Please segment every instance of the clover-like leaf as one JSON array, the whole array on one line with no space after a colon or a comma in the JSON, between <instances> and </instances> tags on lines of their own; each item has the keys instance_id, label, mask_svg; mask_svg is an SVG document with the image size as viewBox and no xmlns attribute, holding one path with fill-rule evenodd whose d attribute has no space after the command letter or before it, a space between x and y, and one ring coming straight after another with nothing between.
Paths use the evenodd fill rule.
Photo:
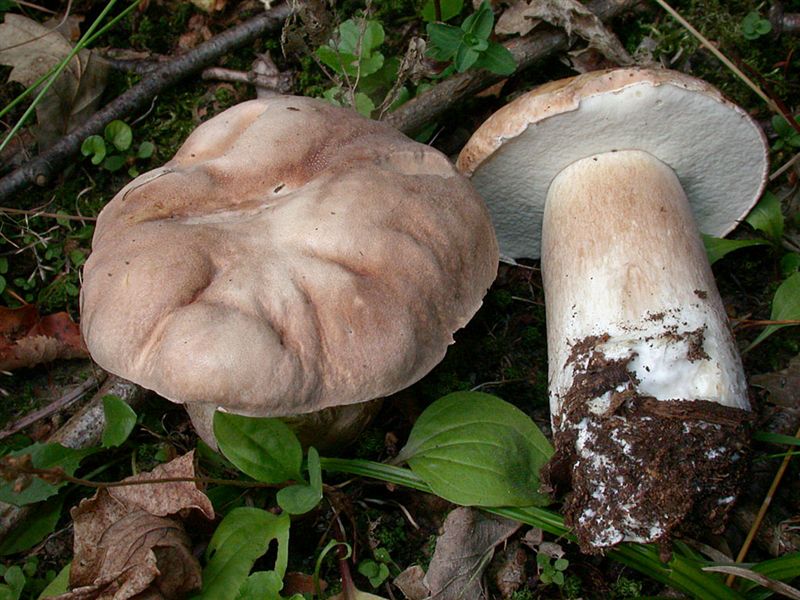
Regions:
<instances>
[{"instance_id":1,"label":"clover-like leaf","mask_svg":"<svg viewBox=\"0 0 800 600\"><path fill-rule=\"evenodd\" d=\"M118 151L123 152L129 149L132 143L133 135L131 128L127 124L120 120L113 120L105 127L104 134L105 139L113 145Z\"/></svg>"}]
</instances>

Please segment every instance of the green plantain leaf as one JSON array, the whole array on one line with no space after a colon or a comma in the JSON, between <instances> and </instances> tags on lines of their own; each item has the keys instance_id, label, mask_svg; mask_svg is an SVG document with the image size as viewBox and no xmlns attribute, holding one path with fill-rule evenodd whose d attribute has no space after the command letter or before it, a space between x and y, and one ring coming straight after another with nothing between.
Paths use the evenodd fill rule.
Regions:
<instances>
[{"instance_id":1,"label":"green plantain leaf","mask_svg":"<svg viewBox=\"0 0 800 600\"><path fill-rule=\"evenodd\" d=\"M294 433L286 424L277 419L248 417L217 411L214 416L213 424L215 436L222 454L241 471L259 481L276 484L291 480L302 481L301 469L302 463L302 448Z\"/></svg>"},{"instance_id":2,"label":"green plantain leaf","mask_svg":"<svg viewBox=\"0 0 800 600\"><path fill-rule=\"evenodd\" d=\"M407 444L399 454L398 460L407 462L413 471L429 485L435 493L457 504L477 506L526 506L548 504L548 498L539 491L539 471L553 453L548 441L529 417L514 406L494 396L478 392L456 392L438 400L425 410L414 425Z\"/></svg>"}]
</instances>

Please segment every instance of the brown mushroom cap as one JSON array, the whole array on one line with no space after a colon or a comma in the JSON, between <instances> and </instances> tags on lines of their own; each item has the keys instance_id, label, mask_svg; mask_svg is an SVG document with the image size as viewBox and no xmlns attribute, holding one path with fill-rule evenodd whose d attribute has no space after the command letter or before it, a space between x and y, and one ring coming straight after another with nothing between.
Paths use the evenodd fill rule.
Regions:
<instances>
[{"instance_id":1,"label":"brown mushroom cap","mask_svg":"<svg viewBox=\"0 0 800 600\"><path fill-rule=\"evenodd\" d=\"M496 274L498 250L488 213L478 194L438 151L410 140L384 124L365 119L350 111L308 98L280 97L242 103L199 126L169 163L132 181L108 204L98 218L92 253L85 266L81 303L83 336L98 365L176 402L202 404L254 416L285 416L369 400L398 391L418 380L442 359L454 333L474 315Z\"/></svg>"},{"instance_id":2,"label":"brown mushroom cap","mask_svg":"<svg viewBox=\"0 0 800 600\"><path fill-rule=\"evenodd\" d=\"M540 86L498 110L477 130L462 151L456 165L470 177L489 207L499 240L501 255L507 259L540 257L541 227L547 190L554 177L574 161L613 150L644 150L668 165L676 173L689 200L700 232L718 236L728 234L755 204L767 179L768 151L762 130L744 110L728 101L708 83L675 71L631 68L592 72Z\"/></svg>"}]
</instances>

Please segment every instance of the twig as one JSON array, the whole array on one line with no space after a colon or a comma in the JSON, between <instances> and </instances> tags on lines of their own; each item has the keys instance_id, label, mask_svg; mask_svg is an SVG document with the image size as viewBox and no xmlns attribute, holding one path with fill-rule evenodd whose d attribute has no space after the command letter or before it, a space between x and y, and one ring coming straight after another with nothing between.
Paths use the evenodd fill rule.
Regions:
<instances>
[{"instance_id":1,"label":"twig","mask_svg":"<svg viewBox=\"0 0 800 600\"><path fill-rule=\"evenodd\" d=\"M791 459L794 453L790 447L779 468L765 497L749 532L736 558L736 563L741 563L745 558L760 526L763 520ZM726 580L726 584L730 586L734 583L735 574L730 574ZM800 429L798 429L795 435L796 438L800 438Z\"/></svg>"},{"instance_id":2,"label":"twig","mask_svg":"<svg viewBox=\"0 0 800 600\"><path fill-rule=\"evenodd\" d=\"M686 29L706 48L729 69L757 95L763 100L770 109L777 114L785 117L784 113L774 100L770 97L725 55L685 19L671 6L664 0L654 0Z\"/></svg>"},{"instance_id":3,"label":"twig","mask_svg":"<svg viewBox=\"0 0 800 600\"><path fill-rule=\"evenodd\" d=\"M41 217L79 221L96 221L97 217L90 217L70 215L54 213L44 212L36 209L26 210L4 207L0 207L0 214L16 214L34 217Z\"/></svg>"},{"instance_id":4,"label":"twig","mask_svg":"<svg viewBox=\"0 0 800 600\"><path fill-rule=\"evenodd\" d=\"M426 92L410 100L395 111L386 115L384 121L405 133L414 133L438 117L456 103L500 81L506 77L483 70L470 70L442 81ZM568 36L562 31L551 29L537 30L522 38L516 38L504 44L512 54L518 65L517 72L526 69L554 52L568 48ZM637 5L640 0L592 0L586 6L602 20L606 21Z\"/></svg>"},{"instance_id":5,"label":"twig","mask_svg":"<svg viewBox=\"0 0 800 600\"><path fill-rule=\"evenodd\" d=\"M187 53L161 65L145 78L96 113L83 124L62 138L47 151L0 180L0 202L33 183L43 185L79 150L82 143L89 135L98 133L112 120L126 116L145 107L153 97L177 82L209 65L226 52L250 42L266 32L277 29L294 9L284 3L216 36Z\"/></svg>"},{"instance_id":6,"label":"twig","mask_svg":"<svg viewBox=\"0 0 800 600\"><path fill-rule=\"evenodd\" d=\"M146 394L145 390L139 386L115 376L111 375L92 398L90 402L77 413L57 432L48 441L54 443L59 443L70 448L83 448L98 445L100 441L105 423L102 398L107 395L115 395L135 408L143 401ZM32 511L32 506L17 507L0 502L0 539L5 538L11 530L23 522Z\"/></svg>"},{"instance_id":7,"label":"twig","mask_svg":"<svg viewBox=\"0 0 800 600\"><path fill-rule=\"evenodd\" d=\"M90 377L80 385L70 391L41 409L32 412L21 418L0 432L0 440L14 434L31 425L39 420L67 407L87 393L90 390L98 386L107 375L102 371L97 377Z\"/></svg>"}]
</instances>

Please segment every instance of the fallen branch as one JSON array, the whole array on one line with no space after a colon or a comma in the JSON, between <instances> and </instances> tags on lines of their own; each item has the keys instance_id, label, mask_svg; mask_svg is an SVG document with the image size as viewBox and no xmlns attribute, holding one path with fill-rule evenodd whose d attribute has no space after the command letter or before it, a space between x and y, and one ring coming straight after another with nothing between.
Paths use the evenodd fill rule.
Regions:
<instances>
[{"instance_id":1,"label":"fallen branch","mask_svg":"<svg viewBox=\"0 0 800 600\"><path fill-rule=\"evenodd\" d=\"M183 55L161 65L139 82L96 113L83 124L66 135L45 152L0 180L0 202L31 184L45 185L54 174L58 172L71 157L78 152L82 143L88 136L100 133L107 123L115 119L124 117L146 106L152 98L182 79L207 67L225 53L250 42L266 32L278 29L293 10L287 2L260 14L245 22L218 35Z\"/></svg>"},{"instance_id":2,"label":"fallen branch","mask_svg":"<svg viewBox=\"0 0 800 600\"><path fill-rule=\"evenodd\" d=\"M384 120L404 133L414 133L439 116L456 103L500 81L506 77L483 70L472 70L451 77L441 82L426 92L412 99L387 116ZM549 55L568 47L568 36L562 31L544 27L534 31L525 37L513 39L505 43L506 48L512 53L518 65L517 73ZM592 0L586 6L602 20L606 21L637 5L640 0Z\"/></svg>"},{"instance_id":3,"label":"fallen branch","mask_svg":"<svg viewBox=\"0 0 800 600\"><path fill-rule=\"evenodd\" d=\"M82 397L90 390L98 386L105 377L105 373L103 371L97 378L92 376L78 386L54 401L43 407L26 415L4 429L0 433L0 441L16 433L38 421L66 408Z\"/></svg>"},{"instance_id":4,"label":"fallen branch","mask_svg":"<svg viewBox=\"0 0 800 600\"><path fill-rule=\"evenodd\" d=\"M87 404L47 441L53 443L58 443L70 448L83 448L99 445L105 424L103 405L103 397L107 395L115 395L130 405L135 408L141 404L146 394L145 390L139 386L115 376L111 375ZM35 505L18 507L0 502L0 539L3 539L34 510Z\"/></svg>"}]
</instances>

